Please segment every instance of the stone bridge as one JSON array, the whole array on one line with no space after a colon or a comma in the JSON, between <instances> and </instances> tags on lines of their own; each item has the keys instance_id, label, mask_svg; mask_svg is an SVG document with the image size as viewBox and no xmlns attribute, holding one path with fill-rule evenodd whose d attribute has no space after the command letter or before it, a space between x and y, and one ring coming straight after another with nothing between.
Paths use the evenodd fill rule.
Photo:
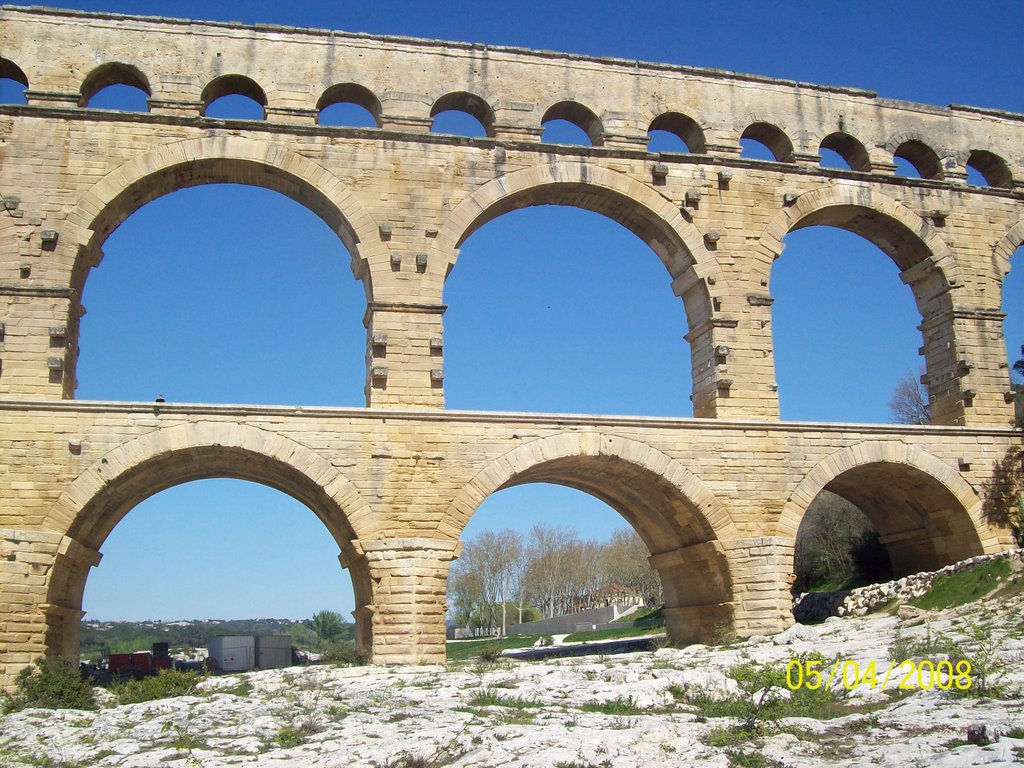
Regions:
<instances>
[{"instance_id":1,"label":"stone bridge","mask_svg":"<svg viewBox=\"0 0 1024 768\"><path fill-rule=\"evenodd\" d=\"M41 652L75 654L85 579L111 529L140 501L172 485L207 477L241 477L277 488L305 503L334 535L355 587L358 640L382 663L444 658L445 578L462 530L478 505L495 490L526 482L554 482L589 492L617 509L645 539L664 584L670 633L679 641L704 640L725 627L747 635L787 626L794 537L807 505L824 488L857 503L877 527L899 573L1006 548L1013 538L991 499L1007 455L1021 443L1013 418L1002 323L1002 282L1015 249L1024 241L1024 116L962 106L936 107L881 99L871 92L684 67L487 46L297 29L5 7L0 10L0 75L25 84L26 105L0 105L0 522L0 670L7 678ZM366 409L74 402L82 289L108 235L139 206L179 188L222 182L258 185L287 195L317 213L344 242L366 294ZM695 419L454 412L444 409L444 284L464 240L480 226L510 210L540 204L580 206L612 218L643 239L662 262L688 321ZM898 265L917 302L933 426L798 424L778 421L771 320L770 270L788 232L811 224L845 228L878 245ZM148 113L90 108L91 97L110 84L132 85L148 94ZM263 106L263 121L206 118L206 106L227 94L247 95ZM375 129L320 126L319 112L336 103L357 103L374 115ZM431 133L434 115L449 110L464 111L482 123L485 138ZM593 146L542 144L542 124L565 119L585 130ZM648 131L668 130L684 141L688 152L649 154ZM744 137L764 143L773 162L740 156ZM841 154L849 169L821 168L822 148ZM896 157L909 161L921 177L895 176ZM967 184L968 167L986 179L984 187Z\"/></svg>"}]
</instances>

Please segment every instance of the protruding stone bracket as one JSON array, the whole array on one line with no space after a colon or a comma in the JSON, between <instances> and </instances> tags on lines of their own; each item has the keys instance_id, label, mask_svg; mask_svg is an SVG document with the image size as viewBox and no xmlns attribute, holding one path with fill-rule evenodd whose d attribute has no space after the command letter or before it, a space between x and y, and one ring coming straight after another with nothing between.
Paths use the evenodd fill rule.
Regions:
<instances>
[{"instance_id":1,"label":"protruding stone bracket","mask_svg":"<svg viewBox=\"0 0 1024 768\"><path fill-rule=\"evenodd\" d=\"M39 607L47 617L55 618L70 619L74 621L79 621L85 616L86 612L80 609L52 603L41 603Z\"/></svg>"},{"instance_id":2,"label":"protruding stone bracket","mask_svg":"<svg viewBox=\"0 0 1024 768\"><path fill-rule=\"evenodd\" d=\"M359 539L353 539L342 543L342 551L339 553L338 558L343 569L349 569L366 556Z\"/></svg>"},{"instance_id":3,"label":"protruding stone bracket","mask_svg":"<svg viewBox=\"0 0 1024 768\"><path fill-rule=\"evenodd\" d=\"M83 545L68 536L63 536L58 545L57 554L66 557L76 563L93 567L97 566L101 560L103 555L99 551Z\"/></svg>"}]
</instances>

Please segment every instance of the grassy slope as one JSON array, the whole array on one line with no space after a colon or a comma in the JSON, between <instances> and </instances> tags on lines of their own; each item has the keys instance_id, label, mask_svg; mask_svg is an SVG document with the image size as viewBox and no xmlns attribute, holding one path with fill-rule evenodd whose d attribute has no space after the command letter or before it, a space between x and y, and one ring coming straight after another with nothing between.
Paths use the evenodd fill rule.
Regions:
<instances>
[{"instance_id":1,"label":"grassy slope","mask_svg":"<svg viewBox=\"0 0 1024 768\"><path fill-rule=\"evenodd\" d=\"M979 599L990 593L1006 581L1011 575L1011 569L1008 561L1003 557L976 567L955 573L937 577L928 592L910 603L916 607L932 610L959 606Z\"/></svg>"}]
</instances>

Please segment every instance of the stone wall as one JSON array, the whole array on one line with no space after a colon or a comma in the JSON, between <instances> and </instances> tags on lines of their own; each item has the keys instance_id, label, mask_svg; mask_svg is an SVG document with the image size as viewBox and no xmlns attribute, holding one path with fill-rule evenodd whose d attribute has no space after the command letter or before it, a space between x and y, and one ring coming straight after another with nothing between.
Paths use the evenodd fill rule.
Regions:
<instances>
[{"instance_id":1,"label":"stone wall","mask_svg":"<svg viewBox=\"0 0 1024 768\"><path fill-rule=\"evenodd\" d=\"M545 635L564 634L595 629L603 629L621 616L636 610L637 606L628 606L610 605L549 618L508 626L507 631L508 635L519 634L540 634Z\"/></svg>"}]
</instances>

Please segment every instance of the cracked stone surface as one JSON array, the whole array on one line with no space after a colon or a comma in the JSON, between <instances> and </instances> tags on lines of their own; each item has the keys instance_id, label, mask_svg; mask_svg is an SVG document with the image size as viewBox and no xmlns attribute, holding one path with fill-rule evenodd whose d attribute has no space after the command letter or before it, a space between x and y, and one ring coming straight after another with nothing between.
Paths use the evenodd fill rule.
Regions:
<instances>
[{"instance_id":1,"label":"cracked stone surface","mask_svg":"<svg viewBox=\"0 0 1024 768\"><path fill-rule=\"evenodd\" d=\"M43 755L56 765L136 768L206 766L402 768L406 766L628 768L642 765L728 767L727 750L757 752L774 766L913 766L1018 765L1024 762L1024 740L1007 736L1024 734L1024 701L1014 695L1024 684L1023 596L1004 601L989 601L905 620L889 615L829 620L817 626L796 626L774 637L754 637L725 649L699 646L611 656L593 656L535 662L453 663L448 666L344 667L317 666L216 677L202 683L203 694L124 706L105 705L95 712L28 710L0 718L0 765L39 765ZM848 701L862 710L831 720L788 717L762 735L723 749L707 745L709 733L738 721L720 718L702 719L695 708L679 702L670 689L681 687L738 695L737 684L725 671L742 662L783 662L814 650L829 659L858 661L862 668L871 660L884 672L897 634L916 640L939 633L962 638L978 626L991 628L1008 698L961 698L934 689L914 691L900 699L864 684L849 693ZM991 744L962 744L969 725L985 723ZM484 690L516 706L487 705L472 700ZM594 711L600 702L619 702L621 715ZM893 673L886 688L894 692L901 675Z\"/></svg>"}]
</instances>

